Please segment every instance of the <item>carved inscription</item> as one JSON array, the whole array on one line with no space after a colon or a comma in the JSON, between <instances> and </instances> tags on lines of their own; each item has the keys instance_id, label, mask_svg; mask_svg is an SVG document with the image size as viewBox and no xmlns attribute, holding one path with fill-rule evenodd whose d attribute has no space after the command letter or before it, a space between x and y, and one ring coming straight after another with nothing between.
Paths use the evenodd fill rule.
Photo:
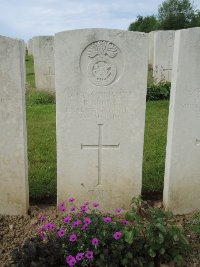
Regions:
<instances>
[{"instance_id":1,"label":"carved inscription","mask_svg":"<svg viewBox=\"0 0 200 267\"><path fill-rule=\"evenodd\" d=\"M111 42L103 40L99 40L90 44L83 52L81 56L80 64L83 72L87 76L91 83L97 86L106 86L112 84L121 74L123 70L123 60L120 49L116 45Z\"/></svg>"},{"instance_id":2,"label":"carved inscription","mask_svg":"<svg viewBox=\"0 0 200 267\"><path fill-rule=\"evenodd\" d=\"M194 89L190 89L186 88L188 89L184 91L184 94L187 95L186 100L187 98L187 103L182 103L180 104L182 109L192 112L194 112L199 118L200 114L200 89L198 88Z\"/></svg>"},{"instance_id":3,"label":"carved inscription","mask_svg":"<svg viewBox=\"0 0 200 267\"><path fill-rule=\"evenodd\" d=\"M81 144L81 149L97 149L98 151L98 179L97 186L100 185L102 185L101 171L102 169L102 150L105 149L119 149L120 144L114 145L103 145L103 124L100 124L98 125L99 129L98 144L96 145L87 145Z\"/></svg>"},{"instance_id":4,"label":"carved inscription","mask_svg":"<svg viewBox=\"0 0 200 267\"><path fill-rule=\"evenodd\" d=\"M72 114L81 119L97 119L95 120L102 119L117 119L121 117L126 114L126 115L134 112L134 109L132 109L132 103L134 96L134 91L128 91L120 90L116 92L114 91L103 91L87 93L75 93L75 89L70 92L69 94L69 90L65 90L68 92L66 98L66 106L65 110L66 112L66 116L71 116ZM126 103L126 105L123 104Z\"/></svg>"}]
</instances>

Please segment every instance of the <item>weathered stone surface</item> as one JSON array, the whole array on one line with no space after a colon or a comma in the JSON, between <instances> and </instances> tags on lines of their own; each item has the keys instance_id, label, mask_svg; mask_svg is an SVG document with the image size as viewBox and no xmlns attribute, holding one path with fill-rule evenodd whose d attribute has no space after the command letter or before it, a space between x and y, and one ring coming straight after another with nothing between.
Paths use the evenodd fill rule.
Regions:
<instances>
[{"instance_id":1,"label":"weathered stone surface","mask_svg":"<svg viewBox=\"0 0 200 267\"><path fill-rule=\"evenodd\" d=\"M36 36L38 37L33 37L33 42L34 60L35 80L37 89L42 89L51 92L55 92L55 77L54 56L54 37L52 36Z\"/></svg>"},{"instance_id":2,"label":"weathered stone surface","mask_svg":"<svg viewBox=\"0 0 200 267\"><path fill-rule=\"evenodd\" d=\"M25 214L28 208L28 188L27 165L27 150L26 131L25 108L25 70L24 61L25 63L24 55L25 44L23 41L0 36L0 214L16 215Z\"/></svg>"},{"instance_id":3,"label":"weathered stone surface","mask_svg":"<svg viewBox=\"0 0 200 267\"><path fill-rule=\"evenodd\" d=\"M154 53L154 37L155 31L153 31L149 33L149 62L147 62L151 65L153 65Z\"/></svg>"},{"instance_id":4,"label":"weathered stone surface","mask_svg":"<svg viewBox=\"0 0 200 267\"><path fill-rule=\"evenodd\" d=\"M172 64L173 58L174 43L175 31L174 31L168 30L170 31L158 31L154 32L154 50L153 67L153 71L154 81L157 83L163 80L167 81L171 81Z\"/></svg>"},{"instance_id":5,"label":"weathered stone surface","mask_svg":"<svg viewBox=\"0 0 200 267\"><path fill-rule=\"evenodd\" d=\"M28 55L33 55L33 39L32 38L28 40Z\"/></svg>"},{"instance_id":6,"label":"weathered stone surface","mask_svg":"<svg viewBox=\"0 0 200 267\"><path fill-rule=\"evenodd\" d=\"M137 196L141 193L143 145L147 72L148 56L148 34L116 30L94 29L85 29L58 33L55 37L55 58L57 113L57 135L58 201L64 200L71 195L82 201L87 199L100 201L107 210L120 206L127 208L133 196Z\"/></svg>"},{"instance_id":7,"label":"weathered stone surface","mask_svg":"<svg viewBox=\"0 0 200 267\"><path fill-rule=\"evenodd\" d=\"M172 84L170 104L169 114L168 131L165 175L164 192L164 203L166 208L172 210L174 213L179 214L188 213L196 210L200 210L200 66L200 28L195 28L176 32L172 79Z\"/></svg>"}]
</instances>

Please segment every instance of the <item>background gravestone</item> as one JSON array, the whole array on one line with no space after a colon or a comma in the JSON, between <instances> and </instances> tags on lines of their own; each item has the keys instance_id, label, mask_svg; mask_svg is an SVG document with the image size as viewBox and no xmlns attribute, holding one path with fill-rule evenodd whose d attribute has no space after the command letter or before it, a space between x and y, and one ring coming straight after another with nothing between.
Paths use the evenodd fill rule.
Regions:
<instances>
[{"instance_id":1,"label":"background gravestone","mask_svg":"<svg viewBox=\"0 0 200 267\"><path fill-rule=\"evenodd\" d=\"M129 205L133 196L137 196L141 194L144 127L146 99L148 55L148 35L143 33L135 33L126 31L98 29L68 31L56 34L55 39L56 94L57 104L57 135L58 201L63 200L67 197L72 196L82 201L87 199L100 201L106 209L110 210L119 206L125 208Z\"/></svg>"},{"instance_id":2,"label":"background gravestone","mask_svg":"<svg viewBox=\"0 0 200 267\"><path fill-rule=\"evenodd\" d=\"M51 92L55 92L55 82L54 51L54 37L52 36L36 36L38 37L33 37L33 42L34 60L35 80L37 89L42 89Z\"/></svg>"},{"instance_id":3,"label":"background gravestone","mask_svg":"<svg viewBox=\"0 0 200 267\"><path fill-rule=\"evenodd\" d=\"M155 31L153 31L149 33L149 62L147 62L151 65L153 65L154 53L154 37Z\"/></svg>"},{"instance_id":4,"label":"background gravestone","mask_svg":"<svg viewBox=\"0 0 200 267\"><path fill-rule=\"evenodd\" d=\"M175 31L170 30L168 31L158 31L154 32L154 50L153 67L153 71L154 81L157 83L163 80L168 81L170 82L171 80L172 67L173 57L174 43Z\"/></svg>"},{"instance_id":5,"label":"background gravestone","mask_svg":"<svg viewBox=\"0 0 200 267\"><path fill-rule=\"evenodd\" d=\"M172 84L170 104L168 128L167 148L164 191L164 203L166 208L171 210L177 214L188 213L196 210L200 210L200 28L194 28L192 29L176 31L174 56L172 78Z\"/></svg>"},{"instance_id":6,"label":"background gravestone","mask_svg":"<svg viewBox=\"0 0 200 267\"><path fill-rule=\"evenodd\" d=\"M24 55L25 43L22 41L1 36L0 37L0 114L0 214L17 215L21 215L26 213L28 208L28 188L27 165L27 150L26 131L25 108L25 68L24 64L25 60Z\"/></svg>"},{"instance_id":7,"label":"background gravestone","mask_svg":"<svg viewBox=\"0 0 200 267\"><path fill-rule=\"evenodd\" d=\"M28 46L27 44L28 48L28 55L33 55L33 39L32 38L28 40Z\"/></svg>"}]
</instances>

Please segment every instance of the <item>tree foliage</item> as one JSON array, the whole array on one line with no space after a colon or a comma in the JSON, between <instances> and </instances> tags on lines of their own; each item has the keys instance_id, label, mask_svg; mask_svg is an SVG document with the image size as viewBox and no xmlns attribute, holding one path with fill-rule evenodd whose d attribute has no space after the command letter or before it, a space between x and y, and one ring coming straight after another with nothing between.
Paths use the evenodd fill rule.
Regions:
<instances>
[{"instance_id":1,"label":"tree foliage","mask_svg":"<svg viewBox=\"0 0 200 267\"><path fill-rule=\"evenodd\" d=\"M148 32L155 30L175 30L188 28L193 27L200 27L200 11L195 9L194 5L188 0L165 0L158 8L158 14L150 16L143 17L145 16L138 15L136 21L131 23L128 29L131 31L135 31Z\"/></svg>"},{"instance_id":2,"label":"tree foliage","mask_svg":"<svg viewBox=\"0 0 200 267\"><path fill-rule=\"evenodd\" d=\"M153 30L156 30L157 28L157 20L155 16L154 15L150 16L148 16L144 17L139 15L136 20L136 21L130 24L129 29L131 31L136 31L145 32L147 33Z\"/></svg>"},{"instance_id":3,"label":"tree foliage","mask_svg":"<svg viewBox=\"0 0 200 267\"><path fill-rule=\"evenodd\" d=\"M166 0L159 6L158 13L158 19L160 23L161 29L166 30L174 30L188 28L190 27L195 18L195 10L193 4L188 0Z\"/></svg>"}]
</instances>

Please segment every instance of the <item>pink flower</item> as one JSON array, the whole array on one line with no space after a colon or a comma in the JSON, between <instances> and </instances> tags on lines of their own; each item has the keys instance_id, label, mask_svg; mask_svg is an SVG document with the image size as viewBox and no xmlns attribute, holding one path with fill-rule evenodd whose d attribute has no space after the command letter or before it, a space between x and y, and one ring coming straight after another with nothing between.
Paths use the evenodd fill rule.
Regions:
<instances>
[{"instance_id":1,"label":"pink flower","mask_svg":"<svg viewBox=\"0 0 200 267\"><path fill-rule=\"evenodd\" d=\"M65 234L65 230L66 229L60 228L58 232L58 235L60 238L64 236Z\"/></svg>"},{"instance_id":2,"label":"pink flower","mask_svg":"<svg viewBox=\"0 0 200 267\"><path fill-rule=\"evenodd\" d=\"M44 232L40 232L40 235L43 242L46 238L46 233Z\"/></svg>"},{"instance_id":3,"label":"pink flower","mask_svg":"<svg viewBox=\"0 0 200 267\"><path fill-rule=\"evenodd\" d=\"M68 216L64 218L64 223L67 223L71 221L71 217L69 216Z\"/></svg>"},{"instance_id":4,"label":"pink flower","mask_svg":"<svg viewBox=\"0 0 200 267\"><path fill-rule=\"evenodd\" d=\"M71 212L75 211L76 209L75 205L74 207L73 205L70 209Z\"/></svg>"},{"instance_id":5,"label":"pink flower","mask_svg":"<svg viewBox=\"0 0 200 267\"><path fill-rule=\"evenodd\" d=\"M70 267L75 265L76 263L76 259L72 256L70 255L66 257L66 261L69 265Z\"/></svg>"},{"instance_id":6,"label":"pink flower","mask_svg":"<svg viewBox=\"0 0 200 267\"><path fill-rule=\"evenodd\" d=\"M99 242L99 240L98 239L94 237L92 240L92 243L94 246L98 246Z\"/></svg>"},{"instance_id":7,"label":"pink flower","mask_svg":"<svg viewBox=\"0 0 200 267\"><path fill-rule=\"evenodd\" d=\"M62 203L59 203L59 210L62 212L66 211L66 207L64 202L60 202Z\"/></svg>"},{"instance_id":8,"label":"pink flower","mask_svg":"<svg viewBox=\"0 0 200 267\"><path fill-rule=\"evenodd\" d=\"M72 226L75 227L80 225L81 223L82 225L82 221L80 220L76 220L78 221L73 222Z\"/></svg>"},{"instance_id":9,"label":"pink flower","mask_svg":"<svg viewBox=\"0 0 200 267\"><path fill-rule=\"evenodd\" d=\"M87 206L89 205L89 201L87 201L82 205Z\"/></svg>"},{"instance_id":10,"label":"pink flower","mask_svg":"<svg viewBox=\"0 0 200 267\"><path fill-rule=\"evenodd\" d=\"M39 227L38 230L39 233L43 231L45 231L45 229L47 229L45 225L43 225Z\"/></svg>"},{"instance_id":11,"label":"pink flower","mask_svg":"<svg viewBox=\"0 0 200 267\"><path fill-rule=\"evenodd\" d=\"M39 218L39 219L41 222L45 221L46 217L45 215L41 215Z\"/></svg>"},{"instance_id":12,"label":"pink flower","mask_svg":"<svg viewBox=\"0 0 200 267\"><path fill-rule=\"evenodd\" d=\"M84 224L81 229L82 230L86 230L88 226L88 224Z\"/></svg>"},{"instance_id":13,"label":"pink flower","mask_svg":"<svg viewBox=\"0 0 200 267\"><path fill-rule=\"evenodd\" d=\"M87 224L91 224L91 222L92 222L90 218L88 218L88 217L84 219L84 223Z\"/></svg>"},{"instance_id":14,"label":"pink flower","mask_svg":"<svg viewBox=\"0 0 200 267\"><path fill-rule=\"evenodd\" d=\"M88 259L93 259L93 251L88 251L85 253L85 257Z\"/></svg>"},{"instance_id":15,"label":"pink flower","mask_svg":"<svg viewBox=\"0 0 200 267\"><path fill-rule=\"evenodd\" d=\"M103 221L104 219L104 223L105 221L107 223L112 221L112 218L110 217L104 217Z\"/></svg>"},{"instance_id":16,"label":"pink flower","mask_svg":"<svg viewBox=\"0 0 200 267\"><path fill-rule=\"evenodd\" d=\"M116 210L115 208L115 213L118 214L122 213L121 212L121 208L117 208Z\"/></svg>"},{"instance_id":17,"label":"pink flower","mask_svg":"<svg viewBox=\"0 0 200 267\"><path fill-rule=\"evenodd\" d=\"M112 236L117 240L120 239L122 234L120 233L122 232L114 232L116 233Z\"/></svg>"},{"instance_id":18,"label":"pink flower","mask_svg":"<svg viewBox=\"0 0 200 267\"><path fill-rule=\"evenodd\" d=\"M130 223L126 220L122 220L121 223L125 225L128 225Z\"/></svg>"},{"instance_id":19,"label":"pink flower","mask_svg":"<svg viewBox=\"0 0 200 267\"><path fill-rule=\"evenodd\" d=\"M82 212L86 212L88 209L88 207L84 205L80 207L80 208Z\"/></svg>"},{"instance_id":20,"label":"pink flower","mask_svg":"<svg viewBox=\"0 0 200 267\"><path fill-rule=\"evenodd\" d=\"M99 203L95 202L94 204L93 202L93 207L96 208L98 208L100 206Z\"/></svg>"},{"instance_id":21,"label":"pink flower","mask_svg":"<svg viewBox=\"0 0 200 267\"><path fill-rule=\"evenodd\" d=\"M71 236L70 234L69 241L74 242L77 240L77 235L76 234L72 234Z\"/></svg>"},{"instance_id":22,"label":"pink flower","mask_svg":"<svg viewBox=\"0 0 200 267\"><path fill-rule=\"evenodd\" d=\"M48 230L53 231L55 229L55 225L51 223L47 223L46 225L45 223L45 229Z\"/></svg>"},{"instance_id":23,"label":"pink flower","mask_svg":"<svg viewBox=\"0 0 200 267\"><path fill-rule=\"evenodd\" d=\"M68 200L68 202L72 203L76 200L72 197L70 197Z\"/></svg>"},{"instance_id":24,"label":"pink flower","mask_svg":"<svg viewBox=\"0 0 200 267\"><path fill-rule=\"evenodd\" d=\"M77 253L76 257L75 257L77 261L81 261L83 259L84 255L84 253Z\"/></svg>"}]
</instances>

